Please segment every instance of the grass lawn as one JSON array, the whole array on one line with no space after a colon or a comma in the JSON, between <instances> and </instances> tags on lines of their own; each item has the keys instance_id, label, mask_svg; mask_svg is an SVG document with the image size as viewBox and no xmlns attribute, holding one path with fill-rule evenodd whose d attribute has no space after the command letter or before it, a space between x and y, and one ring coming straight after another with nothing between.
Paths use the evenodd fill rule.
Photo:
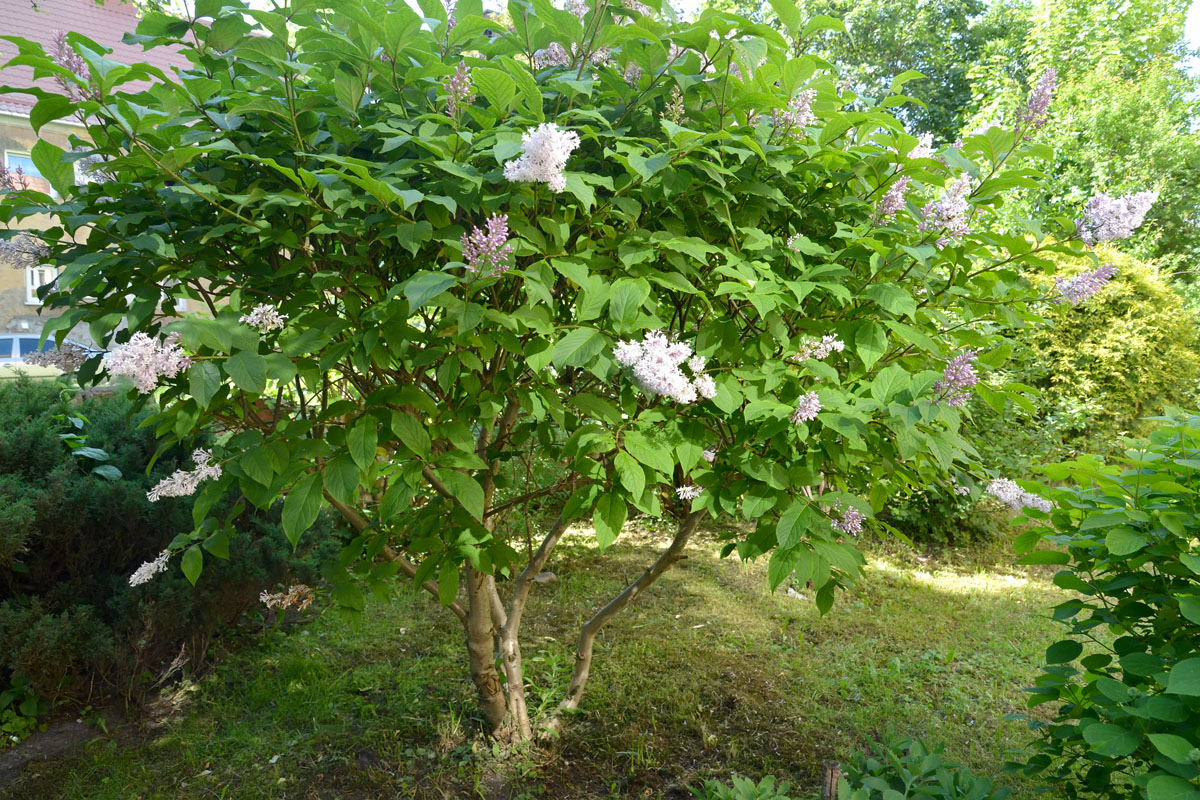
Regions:
<instances>
[{"instance_id":1,"label":"grass lawn","mask_svg":"<svg viewBox=\"0 0 1200 800\"><path fill-rule=\"evenodd\" d=\"M168 699L173 712L139 736L96 740L78 757L34 765L2 796L26 798L524 798L691 797L685 786L736 772L756 778L770 772L790 780L797 796L814 791L822 762L868 746L887 727L947 744L947 755L1014 788L1017 797L1032 796L1032 786L1001 774L1007 751L1027 741L1025 726L1001 718L1024 709L1023 687L1031 685L1043 649L1059 637L1047 609L1062 596L1046 572L1013 567L1004 547L932 557L875 548L857 589L840 594L830 614L819 616L810 600L766 591L765 565L720 558L711 533L692 544L686 558L602 633L582 712L549 749L500 753L479 738L459 622L421 595L370 603L357 629L330 613L284 633L244 643L197 683L178 687ZM536 588L525 618L523 641L532 708L556 704L567 681L575 636L582 620L638 573L667 539L661 532L630 530L602 557L583 535L565 540L548 567L559 580Z\"/></svg>"}]
</instances>

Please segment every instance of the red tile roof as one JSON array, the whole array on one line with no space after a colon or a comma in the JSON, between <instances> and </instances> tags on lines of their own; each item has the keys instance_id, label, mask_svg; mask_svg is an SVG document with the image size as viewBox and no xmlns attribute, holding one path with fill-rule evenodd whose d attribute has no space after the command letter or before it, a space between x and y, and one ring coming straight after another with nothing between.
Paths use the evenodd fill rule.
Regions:
<instances>
[{"instance_id":1,"label":"red tile roof","mask_svg":"<svg viewBox=\"0 0 1200 800\"><path fill-rule=\"evenodd\" d=\"M56 33L60 31L76 31L113 50L108 57L123 63L146 62L156 65L169 74L171 66L185 67L189 64L183 56L161 47L146 51L139 46L131 46L120 43L124 34L134 30L138 20L136 7L121 0L109 0L103 5L98 5L92 0L36 0L36 8L31 0L0 0L0 34L18 36L40 43L52 52ZM36 85L49 91L59 92L59 87L52 80L44 79L34 82L31 67L0 68L0 84L24 88ZM31 95L0 94L0 112L27 114L35 101ZM0 66L17 54L16 45L0 39Z\"/></svg>"}]
</instances>

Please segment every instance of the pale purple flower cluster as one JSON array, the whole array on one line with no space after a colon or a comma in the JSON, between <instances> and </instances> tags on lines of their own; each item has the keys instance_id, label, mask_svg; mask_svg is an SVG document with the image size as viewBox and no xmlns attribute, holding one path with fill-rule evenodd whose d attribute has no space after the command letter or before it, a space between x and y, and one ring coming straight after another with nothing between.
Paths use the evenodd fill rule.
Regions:
<instances>
[{"instance_id":1,"label":"pale purple flower cluster","mask_svg":"<svg viewBox=\"0 0 1200 800\"><path fill-rule=\"evenodd\" d=\"M460 110L470 105L474 98L475 94L471 80L471 70L465 61L460 61L457 66L453 75L447 78L444 85L447 92L446 110L449 116L457 117Z\"/></svg>"},{"instance_id":2,"label":"pale purple flower cluster","mask_svg":"<svg viewBox=\"0 0 1200 800\"><path fill-rule=\"evenodd\" d=\"M1026 139L1030 138L1029 134L1041 129L1048 120L1048 110L1057 82L1057 72L1052 68L1048 68L1042 73L1036 86L1028 98L1025 106L1018 112L1016 130L1018 134L1024 133Z\"/></svg>"},{"instance_id":3,"label":"pale purple flower cluster","mask_svg":"<svg viewBox=\"0 0 1200 800\"><path fill-rule=\"evenodd\" d=\"M274 306L267 304L256 304L250 313L240 317L239 322L244 323L264 334L274 330L279 330L285 327L288 315L280 313Z\"/></svg>"},{"instance_id":4,"label":"pale purple flower cluster","mask_svg":"<svg viewBox=\"0 0 1200 800\"><path fill-rule=\"evenodd\" d=\"M571 64L571 56L561 44L554 42L546 48L537 50L533 55L534 68L543 69L551 67L565 67Z\"/></svg>"},{"instance_id":5,"label":"pale purple flower cluster","mask_svg":"<svg viewBox=\"0 0 1200 800\"><path fill-rule=\"evenodd\" d=\"M792 424L799 425L814 420L817 416L822 407L818 394L814 391L801 396L795 409L790 417Z\"/></svg>"},{"instance_id":6,"label":"pale purple flower cluster","mask_svg":"<svg viewBox=\"0 0 1200 800\"><path fill-rule=\"evenodd\" d=\"M862 532L862 527L866 516L852 507L842 508L840 502L834 505L834 512L839 514L840 518L831 521L831 526L836 530L842 533L852 535L857 535Z\"/></svg>"},{"instance_id":7,"label":"pale purple flower cluster","mask_svg":"<svg viewBox=\"0 0 1200 800\"><path fill-rule=\"evenodd\" d=\"M923 159L930 158L934 155L933 138L933 134L929 132L918 135L918 142L908 154L908 159Z\"/></svg>"},{"instance_id":8,"label":"pale purple flower cluster","mask_svg":"<svg viewBox=\"0 0 1200 800\"><path fill-rule=\"evenodd\" d=\"M1099 292L1119 271L1111 264L1104 264L1096 269L1066 279L1060 278L1056 280L1056 287L1059 293L1059 297L1055 299L1055 303L1068 303L1072 305L1077 305Z\"/></svg>"},{"instance_id":9,"label":"pale purple flower cluster","mask_svg":"<svg viewBox=\"0 0 1200 800\"><path fill-rule=\"evenodd\" d=\"M589 3L585 0L567 0L565 6L567 11L571 12L582 22L589 10Z\"/></svg>"},{"instance_id":10,"label":"pale purple flower cluster","mask_svg":"<svg viewBox=\"0 0 1200 800\"><path fill-rule=\"evenodd\" d=\"M681 500L690 502L700 496L703 492L702 487L692 485L678 487L676 490L676 497Z\"/></svg>"},{"instance_id":11,"label":"pale purple flower cluster","mask_svg":"<svg viewBox=\"0 0 1200 800\"><path fill-rule=\"evenodd\" d=\"M799 351L793 359L797 360L814 359L822 360L835 352L843 352L845 348L845 342L835 335L825 335L819 340L807 338L802 340Z\"/></svg>"},{"instance_id":12,"label":"pale purple flower cluster","mask_svg":"<svg viewBox=\"0 0 1200 800\"><path fill-rule=\"evenodd\" d=\"M1081 240L1089 245L1114 240L1128 238L1142 223L1147 213L1158 197L1158 192L1146 191L1115 198L1103 193L1099 194L1089 200L1084 211L1084 215L1076 224Z\"/></svg>"},{"instance_id":13,"label":"pale purple flower cluster","mask_svg":"<svg viewBox=\"0 0 1200 800\"><path fill-rule=\"evenodd\" d=\"M970 233L970 217L971 207L968 199L971 189L971 178L967 175L963 175L947 186L939 199L929 202L922 210L925 219L919 225L920 232L935 231L940 232L936 245L939 250Z\"/></svg>"},{"instance_id":14,"label":"pale purple flower cluster","mask_svg":"<svg viewBox=\"0 0 1200 800\"><path fill-rule=\"evenodd\" d=\"M32 365L52 367L59 369L65 373L72 373L78 370L89 357L89 353L84 348L69 342L64 342L61 346L47 349L36 353L32 353L25 357L25 363Z\"/></svg>"},{"instance_id":15,"label":"pale purple flower cluster","mask_svg":"<svg viewBox=\"0 0 1200 800\"><path fill-rule=\"evenodd\" d=\"M632 341L621 341L614 350L614 356L617 362L631 371L634 382L645 392L652 396L663 396L684 404L695 402L698 398L711 399L717 394L716 385L712 377L703 373L706 363L706 358L693 354L692 346L684 342L670 340L666 334L660 331L651 331L646 333L642 342ZM693 376L690 380L680 368L686 362Z\"/></svg>"},{"instance_id":16,"label":"pale purple flower cluster","mask_svg":"<svg viewBox=\"0 0 1200 800\"><path fill-rule=\"evenodd\" d=\"M719 451L718 447L714 446L705 449L702 453L702 457L707 463L711 464L715 463L716 458Z\"/></svg>"},{"instance_id":17,"label":"pale purple flower cluster","mask_svg":"<svg viewBox=\"0 0 1200 800\"><path fill-rule=\"evenodd\" d=\"M457 0L449 0L445 4L447 15L447 33L456 26L456 10Z\"/></svg>"},{"instance_id":18,"label":"pale purple flower cluster","mask_svg":"<svg viewBox=\"0 0 1200 800\"><path fill-rule=\"evenodd\" d=\"M805 135L804 127L815 123L818 119L811 109L811 105L816 97L816 91L811 89L798 92L789 102L786 110L781 111L777 109L772 112L772 122L774 126L781 134L798 138Z\"/></svg>"},{"instance_id":19,"label":"pale purple flower cluster","mask_svg":"<svg viewBox=\"0 0 1200 800\"><path fill-rule=\"evenodd\" d=\"M191 456L197 468L191 471L177 470L167 477L159 481L146 495L151 502L156 502L165 497L180 497L192 495L202 481L219 478L223 472L220 464L213 463L211 450L196 449Z\"/></svg>"},{"instance_id":20,"label":"pale purple flower cluster","mask_svg":"<svg viewBox=\"0 0 1200 800\"><path fill-rule=\"evenodd\" d=\"M566 163L571 154L581 144L577 132L561 130L555 123L542 123L536 129L523 133L523 153L518 158L505 164L504 173L507 180L519 182L545 182L553 192L560 192L566 187L565 169Z\"/></svg>"},{"instance_id":21,"label":"pale purple flower cluster","mask_svg":"<svg viewBox=\"0 0 1200 800\"><path fill-rule=\"evenodd\" d=\"M1004 478L999 478L989 482L986 492L1015 511L1021 512L1026 506L1048 513L1052 508L1052 504L1047 500L1035 494L1025 491L1012 480Z\"/></svg>"},{"instance_id":22,"label":"pale purple flower cluster","mask_svg":"<svg viewBox=\"0 0 1200 800\"><path fill-rule=\"evenodd\" d=\"M153 561L145 562L139 566L129 578L129 583L130 587L142 585L153 579L156 574L166 571L171 554L169 549L164 549Z\"/></svg>"},{"instance_id":23,"label":"pale purple flower cluster","mask_svg":"<svg viewBox=\"0 0 1200 800\"><path fill-rule=\"evenodd\" d=\"M967 349L952 359L946 366L942 380L935 382L933 389L939 393L937 401L945 401L949 406L960 407L965 405L970 398L970 389L978 383L979 378L974 369L973 364L977 357L978 351L973 349Z\"/></svg>"},{"instance_id":24,"label":"pale purple flower cluster","mask_svg":"<svg viewBox=\"0 0 1200 800\"><path fill-rule=\"evenodd\" d=\"M486 232L474 226L470 234L463 234L461 241L463 256L471 271L485 276L502 274L508 270L508 259L514 249L509 239L508 220L507 214L494 214L488 219Z\"/></svg>"},{"instance_id":25,"label":"pale purple flower cluster","mask_svg":"<svg viewBox=\"0 0 1200 800\"><path fill-rule=\"evenodd\" d=\"M960 484L956 484L954 488L954 494L958 496L966 496L970 494L970 488L966 486Z\"/></svg>"},{"instance_id":26,"label":"pale purple flower cluster","mask_svg":"<svg viewBox=\"0 0 1200 800\"><path fill-rule=\"evenodd\" d=\"M643 74L642 68L636 63L631 61L627 66L623 74L624 80L630 85L636 87L640 80Z\"/></svg>"},{"instance_id":27,"label":"pale purple flower cluster","mask_svg":"<svg viewBox=\"0 0 1200 800\"><path fill-rule=\"evenodd\" d=\"M23 233L13 238L0 241L0 261L7 261L13 269L24 269L39 266L49 255L49 248L42 240L28 234Z\"/></svg>"},{"instance_id":28,"label":"pale purple flower cluster","mask_svg":"<svg viewBox=\"0 0 1200 800\"><path fill-rule=\"evenodd\" d=\"M650 17L654 16L656 12L648 5L643 3L638 0L622 0L623 8L612 8L613 14L623 14L627 16L639 15Z\"/></svg>"},{"instance_id":29,"label":"pale purple flower cluster","mask_svg":"<svg viewBox=\"0 0 1200 800\"><path fill-rule=\"evenodd\" d=\"M127 343L114 346L104 364L110 375L129 377L141 394L152 393L161 377L174 378L192 362L182 350L180 335L176 333L169 334L164 341L152 339L145 333L137 332Z\"/></svg>"},{"instance_id":30,"label":"pale purple flower cluster","mask_svg":"<svg viewBox=\"0 0 1200 800\"><path fill-rule=\"evenodd\" d=\"M908 188L909 180L908 176L901 176L890 186L881 199L875 215L876 222L886 222L893 218L895 214L904 209L906 204L905 198Z\"/></svg>"}]
</instances>

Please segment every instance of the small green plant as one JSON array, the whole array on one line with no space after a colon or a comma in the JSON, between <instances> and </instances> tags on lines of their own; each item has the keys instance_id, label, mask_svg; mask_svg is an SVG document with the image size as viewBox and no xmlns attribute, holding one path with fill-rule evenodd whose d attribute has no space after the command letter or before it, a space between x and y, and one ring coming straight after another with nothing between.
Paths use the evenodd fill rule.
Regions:
<instances>
[{"instance_id":1,"label":"small green plant","mask_svg":"<svg viewBox=\"0 0 1200 800\"><path fill-rule=\"evenodd\" d=\"M1053 721L1030 720L1030 727L1039 733L1027 762L1009 767L1049 779L1062 797L1145 798L1152 800L1197 800L1200 796L1200 553L1196 538L1200 517L1195 498L1200 485L1200 415L1177 414L1155 420L1164 424L1146 440L1109 465L1091 456L1044 469L1051 481L1070 484L1052 493L1057 506L1046 526L1022 535L1017 546L1028 551L1043 538L1066 549L1029 551L1022 562L1063 565L1054 582L1077 595L1054 608L1054 618L1069 626L1069 637L1048 647L1045 666L1029 705L1056 704Z\"/></svg>"},{"instance_id":2,"label":"small green plant","mask_svg":"<svg viewBox=\"0 0 1200 800\"><path fill-rule=\"evenodd\" d=\"M786 794L790 785L785 781L776 785L774 776L764 776L757 785L751 780L733 775L731 786L716 780L707 780L701 789L690 789L695 796L704 800L793 800Z\"/></svg>"},{"instance_id":3,"label":"small green plant","mask_svg":"<svg viewBox=\"0 0 1200 800\"><path fill-rule=\"evenodd\" d=\"M48 713L48 703L30 688L27 680L18 678L6 689L0 693L0 749L19 743L38 728L38 716Z\"/></svg>"},{"instance_id":4,"label":"small green plant","mask_svg":"<svg viewBox=\"0 0 1200 800\"><path fill-rule=\"evenodd\" d=\"M838 800L900 800L913 797L947 800L1004 800L1011 790L995 788L989 779L973 775L969 769L944 758L944 745L939 744L931 748L922 741L899 736L890 730L873 754L857 753L844 767L844 775L838 784Z\"/></svg>"}]
</instances>

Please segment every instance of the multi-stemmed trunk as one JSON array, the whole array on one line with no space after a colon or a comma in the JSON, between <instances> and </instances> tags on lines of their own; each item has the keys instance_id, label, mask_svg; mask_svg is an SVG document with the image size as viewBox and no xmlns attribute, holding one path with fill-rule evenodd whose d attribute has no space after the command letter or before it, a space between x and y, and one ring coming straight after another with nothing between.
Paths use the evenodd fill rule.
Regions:
<instances>
[{"instance_id":1,"label":"multi-stemmed trunk","mask_svg":"<svg viewBox=\"0 0 1200 800\"><path fill-rule=\"evenodd\" d=\"M578 707L590 675L596 636L609 621L630 604L680 558L703 513L694 512L681 519L671 543L641 575L591 617L580 629L572 675L564 697L547 719L539 720L537 732L527 709L519 635L522 618L536 577L540 574L569 524L559 517L514 582L507 604L503 602L494 577L466 565L466 608L454 601L448 607L464 625L470 674L477 692L479 705L491 736L508 741L523 741L558 731L566 714ZM368 524L365 518L352 508L328 498L356 530L364 530ZM401 554L385 546L381 554L397 562L407 575L414 576L417 569ZM437 585L427 581L422 587L437 597ZM496 663L505 675L502 681Z\"/></svg>"}]
</instances>

